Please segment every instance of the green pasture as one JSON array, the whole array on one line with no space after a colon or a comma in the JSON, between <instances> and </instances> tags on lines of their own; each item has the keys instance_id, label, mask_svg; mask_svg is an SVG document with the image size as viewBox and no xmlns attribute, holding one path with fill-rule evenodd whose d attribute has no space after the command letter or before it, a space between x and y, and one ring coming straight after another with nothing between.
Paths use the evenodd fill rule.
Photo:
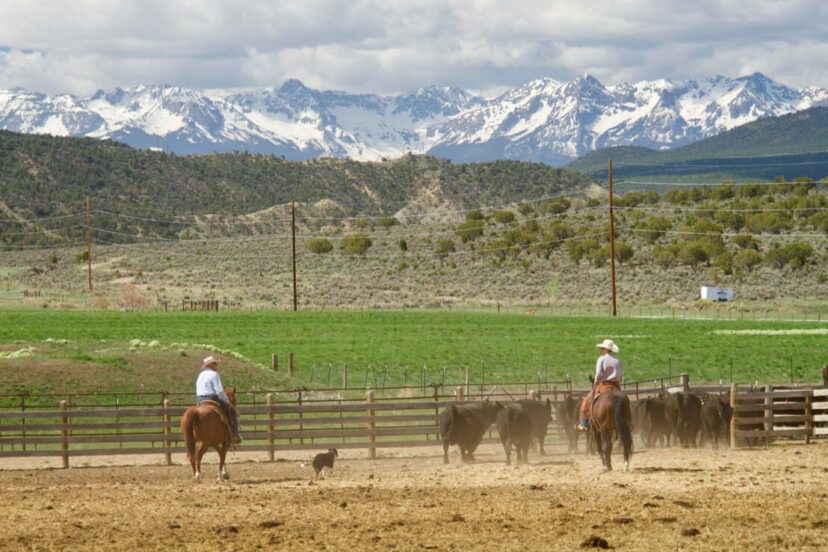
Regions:
<instances>
[{"instance_id":1,"label":"green pasture","mask_svg":"<svg viewBox=\"0 0 828 552\"><path fill-rule=\"evenodd\" d=\"M3 310L0 314L0 343L5 351L50 340L68 340L67 354L81 363L96 356L93 352L107 346L127 348L132 340L156 341L164 346L207 345L238 354L261 366L252 369L262 377L247 377L242 384L257 387L281 385L340 386L346 366L351 387L462 381L467 367L473 382L537 381L538 375L550 380L572 378L577 386L582 386L593 369L598 350L595 345L608 336L620 345L628 380L689 373L692 382L786 383L820 381L820 367L828 362L828 323L812 321L687 320L556 316L475 312L283 312L279 311L233 312L135 312L56 310ZM286 370L289 351L295 353L295 382L287 382L270 374L271 354L280 355L280 377ZM130 379L151 386L109 352L113 371L119 372L128 388ZM0 370L24 370L27 360L0 362ZM166 390L190 392L191 382L186 385L168 381ZM191 371L198 359L184 359ZM2 380L8 382L14 375L7 372ZM50 354L61 355L59 348Z\"/></svg>"}]
</instances>

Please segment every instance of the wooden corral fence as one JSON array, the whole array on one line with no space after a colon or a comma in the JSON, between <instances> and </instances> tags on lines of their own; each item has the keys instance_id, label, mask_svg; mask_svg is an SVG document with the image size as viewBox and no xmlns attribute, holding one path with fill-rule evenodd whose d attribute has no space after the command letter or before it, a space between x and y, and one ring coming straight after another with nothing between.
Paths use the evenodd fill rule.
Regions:
<instances>
[{"instance_id":1,"label":"wooden corral fence","mask_svg":"<svg viewBox=\"0 0 828 552\"><path fill-rule=\"evenodd\" d=\"M733 412L730 428L730 441L732 449L743 445L754 446L760 444L767 444L777 438L790 438L803 439L808 443L812 437L828 435L828 388L775 389L771 385L760 391L739 392L736 385L731 385L730 402Z\"/></svg>"},{"instance_id":2,"label":"wooden corral fence","mask_svg":"<svg viewBox=\"0 0 828 552\"><path fill-rule=\"evenodd\" d=\"M182 299L181 311L219 311L219 300L212 299L200 300Z\"/></svg>"},{"instance_id":3,"label":"wooden corral fence","mask_svg":"<svg viewBox=\"0 0 828 552\"><path fill-rule=\"evenodd\" d=\"M437 414L443 407L457 401L456 397L436 394L406 398L377 398L373 391L367 391L362 398L307 398L300 393L299 398L286 400L273 393L267 395L265 405L238 405L244 443L237 448L241 451L265 451L273 461L276 452L288 450L351 449L367 449L370 457L375 457L378 448L432 446L438 444ZM56 410L21 410L0 412L0 458L19 457L60 457L63 467L69 467L71 457L142 454L161 454L170 465L174 453L184 453L184 444L178 425L185 406L173 406L167 398L161 406L116 408L88 406L71 408L65 399ZM487 397L493 400L509 400L523 397L494 392Z\"/></svg>"},{"instance_id":4,"label":"wooden corral fence","mask_svg":"<svg viewBox=\"0 0 828 552\"><path fill-rule=\"evenodd\" d=\"M383 396L371 391L340 390L336 392L292 391L267 393L263 402L259 393L257 404L239 404L241 430L245 439L237 450L266 452L272 461L279 450L364 449L373 459L378 449L431 446L439 446L437 413L451 403L486 399L508 401L539 394L553 402L553 407L572 391L568 381L560 389L526 391L527 384L494 385L487 388L459 386L450 389L437 385L427 388L405 388L395 396ZM160 405L101 406L83 403L83 397L73 397L77 405L61 399L58 408L33 405L38 402L31 396L26 403L21 399L18 408L0 410L0 458L23 457L47 457L60 458L64 467L69 467L71 458L90 456L153 454L163 455L167 463L172 463L172 454L184 453L184 444L179 429L180 417L193 397L164 394ZM565 442L565 435L557 429L552 421L547 440ZM497 442L493 428L483 442Z\"/></svg>"},{"instance_id":5,"label":"wooden corral fence","mask_svg":"<svg viewBox=\"0 0 828 552\"><path fill-rule=\"evenodd\" d=\"M271 392L238 406L244 441L237 450L265 452L272 461L278 451L338 449L364 449L373 459L378 449L439 446L437 415L442 408L456 402L483 399L509 401L526 397L523 386L510 389L503 385L468 389L461 385L450 390L436 385L424 394L419 387L394 396L379 396L373 391L342 390L338 392L298 391ZM164 394L161 404L117 406L78 405L62 399L57 407L32 406L32 402L15 409L6 407L0 411L0 458L39 457L60 458L63 466L69 467L71 458L107 455L158 454L171 464L173 454L184 454L184 444L178 428L180 417L192 397ZM809 438L813 435L828 435L828 389L804 389L755 392L731 387L731 400L734 407L731 436L733 445L785 436ZM548 443L566 443L565 432L554 419L556 405L568 395L582 397L585 391L566 386L540 392L541 398L553 401L553 417L547 438ZM661 379L627 384L627 392L633 399L656 394L667 386L687 388L688 380L683 374L678 384ZM492 429L483 442L497 442Z\"/></svg>"}]
</instances>

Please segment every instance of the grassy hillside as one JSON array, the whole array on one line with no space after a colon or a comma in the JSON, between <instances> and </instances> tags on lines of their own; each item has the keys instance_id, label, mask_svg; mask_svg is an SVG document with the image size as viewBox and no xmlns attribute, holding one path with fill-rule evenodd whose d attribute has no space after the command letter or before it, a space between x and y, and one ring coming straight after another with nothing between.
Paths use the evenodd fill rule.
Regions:
<instances>
[{"instance_id":1,"label":"grassy hillside","mask_svg":"<svg viewBox=\"0 0 828 552\"><path fill-rule=\"evenodd\" d=\"M416 211L433 207L460 209L585 190L591 179L576 173L539 164L504 161L459 166L436 158L409 155L393 161L370 163L328 158L297 163L270 156L241 153L184 157L134 149L108 141L15 134L0 130L0 240L7 244L60 244L83 238L84 198L90 197L94 212L116 212L124 217L117 221L99 217L94 222L103 232L174 238L193 228L192 217L240 215L258 212L294 201L306 206L306 212L321 200L325 203L313 212L318 216L367 216L390 215L405 208Z\"/></svg>"},{"instance_id":2,"label":"grassy hillside","mask_svg":"<svg viewBox=\"0 0 828 552\"><path fill-rule=\"evenodd\" d=\"M664 151L654 151L646 148L628 147L607 148L592 152L570 163L568 168L593 175L597 178L606 178L607 161L612 158L614 175L619 178L645 177L668 177L683 181L693 177L702 178L705 182L728 179L754 179L771 180L779 176L789 179L808 177L815 180L828 176L828 107L817 107L784 116L761 119L686 146Z\"/></svg>"}]
</instances>

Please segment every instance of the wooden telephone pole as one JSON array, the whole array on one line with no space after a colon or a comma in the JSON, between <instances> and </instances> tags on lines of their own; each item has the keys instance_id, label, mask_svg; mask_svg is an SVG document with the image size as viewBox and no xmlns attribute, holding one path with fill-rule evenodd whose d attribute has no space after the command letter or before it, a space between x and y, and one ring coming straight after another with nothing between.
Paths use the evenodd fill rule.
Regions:
<instances>
[{"instance_id":1,"label":"wooden telephone pole","mask_svg":"<svg viewBox=\"0 0 828 552\"><path fill-rule=\"evenodd\" d=\"M88 280L88 290L91 294L93 291L92 276L92 265L91 242L91 214L90 199L87 195L86 200L86 233Z\"/></svg>"},{"instance_id":2,"label":"wooden telephone pole","mask_svg":"<svg viewBox=\"0 0 828 552\"><path fill-rule=\"evenodd\" d=\"M613 193L613 184L612 161L608 160L608 183L609 205L609 234L610 246L611 268L611 316L615 317L617 313L616 296L616 264L614 230L614 216Z\"/></svg>"}]
</instances>

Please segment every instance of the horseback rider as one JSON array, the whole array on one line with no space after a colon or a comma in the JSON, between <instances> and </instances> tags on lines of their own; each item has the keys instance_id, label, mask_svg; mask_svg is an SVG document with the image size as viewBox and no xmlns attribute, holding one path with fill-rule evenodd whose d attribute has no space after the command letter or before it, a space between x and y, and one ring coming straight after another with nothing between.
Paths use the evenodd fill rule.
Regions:
<instances>
[{"instance_id":1,"label":"horseback rider","mask_svg":"<svg viewBox=\"0 0 828 552\"><path fill-rule=\"evenodd\" d=\"M222 385L220 377L218 373L218 360L212 356L208 356L203 360L202 369L197 379L196 385L197 405L200 405L202 401L207 400L214 401L219 404L230 423L232 431L232 442L236 444L241 443L242 439L239 430L237 415L236 409L231 405Z\"/></svg>"},{"instance_id":2,"label":"horseback rider","mask_svg":"<svg viewBox=\"0 0 828 552\"><path fill-rule=\"evenodd\" d=\"M589 423L589 413L593 402L593 398L610 389L620 391L620 387L623 377L623 362L613 354L619 353L619 347L610 339L606 339L596 346L603 351L597 360L592 390L585 396L581 403L579 421L575 428L579 431L587 431Z\"/></svg>"}]
</instances>

